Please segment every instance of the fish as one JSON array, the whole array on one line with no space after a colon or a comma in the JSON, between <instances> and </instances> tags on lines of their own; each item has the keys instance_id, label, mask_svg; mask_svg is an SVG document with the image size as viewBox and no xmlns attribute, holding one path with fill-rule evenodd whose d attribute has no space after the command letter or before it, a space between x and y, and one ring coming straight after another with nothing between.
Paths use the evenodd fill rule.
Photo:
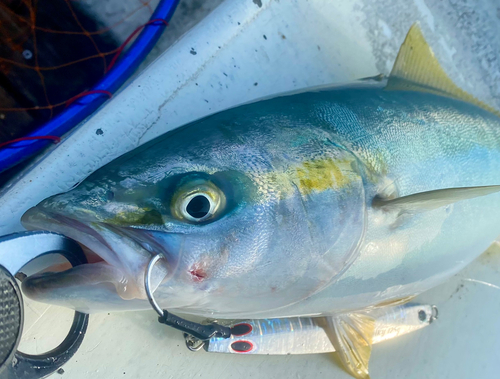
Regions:
<instances>
[{"instance_id":1,"label":"fish","mask_svg":"<svg viewBox=\"0 0 500 379\"><path fill-rule=\"evenodd\" d=\"M105 165L68 192L50 197L25 213L21 220L26 229L42 229L63 233L85 246L91 262L68 270L31 275L22 282L24 294L35 300L64 306L85 312L150 309L144 286L145 269L155 254L164 257L153 271L150 284L159 306L184 313L220 319L259 319L328 316L325 329L346 370L357 378L369 378L368 366L375 323L367 311L402 304L447 280L480 255L500 235L500 112L459 88L444 72L417 23L410 28L389 76L368 78L350 84L309 88L293 93L282 94L225 110L166 133Z\"/></svg>"}]
</instances>

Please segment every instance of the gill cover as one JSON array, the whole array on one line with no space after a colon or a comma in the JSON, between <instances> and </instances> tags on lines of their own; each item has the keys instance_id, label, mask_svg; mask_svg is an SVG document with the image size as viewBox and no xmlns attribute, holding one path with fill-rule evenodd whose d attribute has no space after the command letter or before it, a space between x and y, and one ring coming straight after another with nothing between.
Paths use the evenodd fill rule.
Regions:
<instances>
[{"instance_id":1,"label":"gill cover","mask_svg":"<svg viewBox=\"0 0 500 379\"><path fill-rule=\"evenodd\" d=\"M239 183L222 187L234 189L221 195L221 204L232 204L234 193L244 192L238 205L228 212L221 210L221 215L210 222L190 226L189 233L177 234L171 231L161 236L156 232L157 239L163 238L166 243L174 238L179 242L173 249L179 251L179 263L175 272L164 286L159 286L155 294L160 303L171 304L178 298L188 299L191 303L181 306L189 312L202 314L215 309L217 313L247 315L288 306L317 293L337 279L352 263L358 255L358 247L363 238L365 226L365 196L362 178L357 168L356 159L350 152L326 142L320 155L294 161L275 159L271 167L268 153L256 150L252 152L252 168L247 167L250 160L237 158L245 166L240 169L253 182L238 190ZM178 193L173 197L191 199L199 195L188 191ZM229 182L234 174L226 177ZM232 166L241 164L233 161Z\"/></svg>"}]
</instances>

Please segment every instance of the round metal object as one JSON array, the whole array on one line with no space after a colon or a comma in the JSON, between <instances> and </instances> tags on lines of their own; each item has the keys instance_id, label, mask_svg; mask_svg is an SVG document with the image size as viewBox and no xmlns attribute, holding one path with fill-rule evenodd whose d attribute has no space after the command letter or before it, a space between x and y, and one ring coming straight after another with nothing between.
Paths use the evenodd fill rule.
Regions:
<instances>
[{"instance_id":1,"label":"round metal object","mask_svg":"<svg viewBox=\"0 0 500 379\"><path fill-rule=\"evenodd\" d=\"M432 313L430 318L429 323L431 323L436 320L438 319L438 313L439 315L438 309L436 305L432 305Z\"/></svg>"},{"instance_id":2,"label":"round metal object","mask_svg":"<svg viewBox=\"0 0 500 379\"><path fill-rule=\"evenodd\" d=\"M20 341L24 319L24 313L22 295L16 282L14 276L22 267L37 257L48 254L61 254L74 266L86 263L86 259L80 247L76 242L58 234L46 232L25 232L0 237L0 378L5 379L36 379L45 377L56 371L76 353L82 342L88 325L88 315L80 312L75 312L72 326L68 334L61 344L54 349L41 355L34 355L26 354L16 350Z\"/></svg>"},{"instance_id":3,"label":"round metal object","mask_svg":"<svg viewBox=\"0 0 500 379\"><path fill-rule=\"evenodd\" d=\"M201 340L187 333L184 333L185 342L188 349L193 352L196 352L200 350L205 346L206 342L206 341Z\"/></svg>"},{"instance_id":4,"label":"round metal object","mask_svg":"<svg viewBox=\"0 0 500 379\"><path fill-rule=\"evenodd\" d=\"M5 369L5 363L11 361L15 353L16 348L19 343L21 335L23 322L23 311L21 294L18 286L13 276L2 266L0 266L0 328L0 377Z\"/></svg>"},{"instance_id":5,"label":"round metal object","mask_svg":"<svg viewBox=\"0 0 500 379\"><path fill-rule=\"evenodd\" d=\"M152 270L157 262L164 257L160 256L162 255L157 255L152 258L147 267L147 269L145 277L145 290L149 301L154 310L158 313L160 317L164 317L164 312L158 304L154 298L151 289L151 285L150 281Z\"/></svg>"}]
</instances>

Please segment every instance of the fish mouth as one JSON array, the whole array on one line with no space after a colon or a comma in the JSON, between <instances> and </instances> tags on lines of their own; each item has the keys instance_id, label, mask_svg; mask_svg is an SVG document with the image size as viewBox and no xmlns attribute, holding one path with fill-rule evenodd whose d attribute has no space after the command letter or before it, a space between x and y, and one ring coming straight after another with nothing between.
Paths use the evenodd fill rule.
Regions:
<instances>
[{"instance_id":1,"label":"fish mouth","mask_svg":"<svg viewBox=\"0 0 500 379\"><path fill-rule=\"evenodd\" d=\"M87 313L99 311L149 309L144 285L144 278L147 265L154 255L161 254L166 258L156 265L151 278L151 282L153 290L170 278L175 271L177 263L175 256L166 250L147 230L117 227L101 222L83 222L66 215L45 210L38 206L30 209L24 214L21 220L24 227L29 230L46 230L62 234L78 242L86 255L88 263L74 267L67 265L53 267L28 277L22 283L23 293L34 300L64 306Z\"/></svg>"}]
</instances>

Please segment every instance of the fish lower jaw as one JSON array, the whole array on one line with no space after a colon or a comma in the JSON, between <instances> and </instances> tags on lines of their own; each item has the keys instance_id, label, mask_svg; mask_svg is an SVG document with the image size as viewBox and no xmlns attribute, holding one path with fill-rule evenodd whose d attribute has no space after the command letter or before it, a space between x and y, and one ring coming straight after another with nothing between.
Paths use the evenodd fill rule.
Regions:
<instances>
[{"instance_id":1,"label":"fish lower jaw","mask_svg":"<svg viewBox=\"0 0 500 379\"><path fill-rule=\"evenodd\" d=\"M147 299L147 297L144 286L144 282L145 272L147 265L145 264L140 265L134 272L128 272L112 264L102 257L107 256L97 249L93 250L88 247L81 242L74 239L82 248L86 256L89 263L85 264L88 270L94 272L93 276L101 277L96 282L96 284L104 282L113 284L118 295L124 300L143 299Z\"/></svg>"},{"instance_id":2,"label":"fish lower jaw","mask_svg":"<svg viewBox=\"0 0 500 379\"><path fill-rule=\"evenodd\" d=\"M113 282L117 293L123 300L130 300L139 299L143 300L148 298L147 297L144 286L138 286L139 280L132 280L125 278L127 277L122 277L122 279L118 281ZM144 275L141 280L144 281Z\"/></svg>"}]
</instances>

